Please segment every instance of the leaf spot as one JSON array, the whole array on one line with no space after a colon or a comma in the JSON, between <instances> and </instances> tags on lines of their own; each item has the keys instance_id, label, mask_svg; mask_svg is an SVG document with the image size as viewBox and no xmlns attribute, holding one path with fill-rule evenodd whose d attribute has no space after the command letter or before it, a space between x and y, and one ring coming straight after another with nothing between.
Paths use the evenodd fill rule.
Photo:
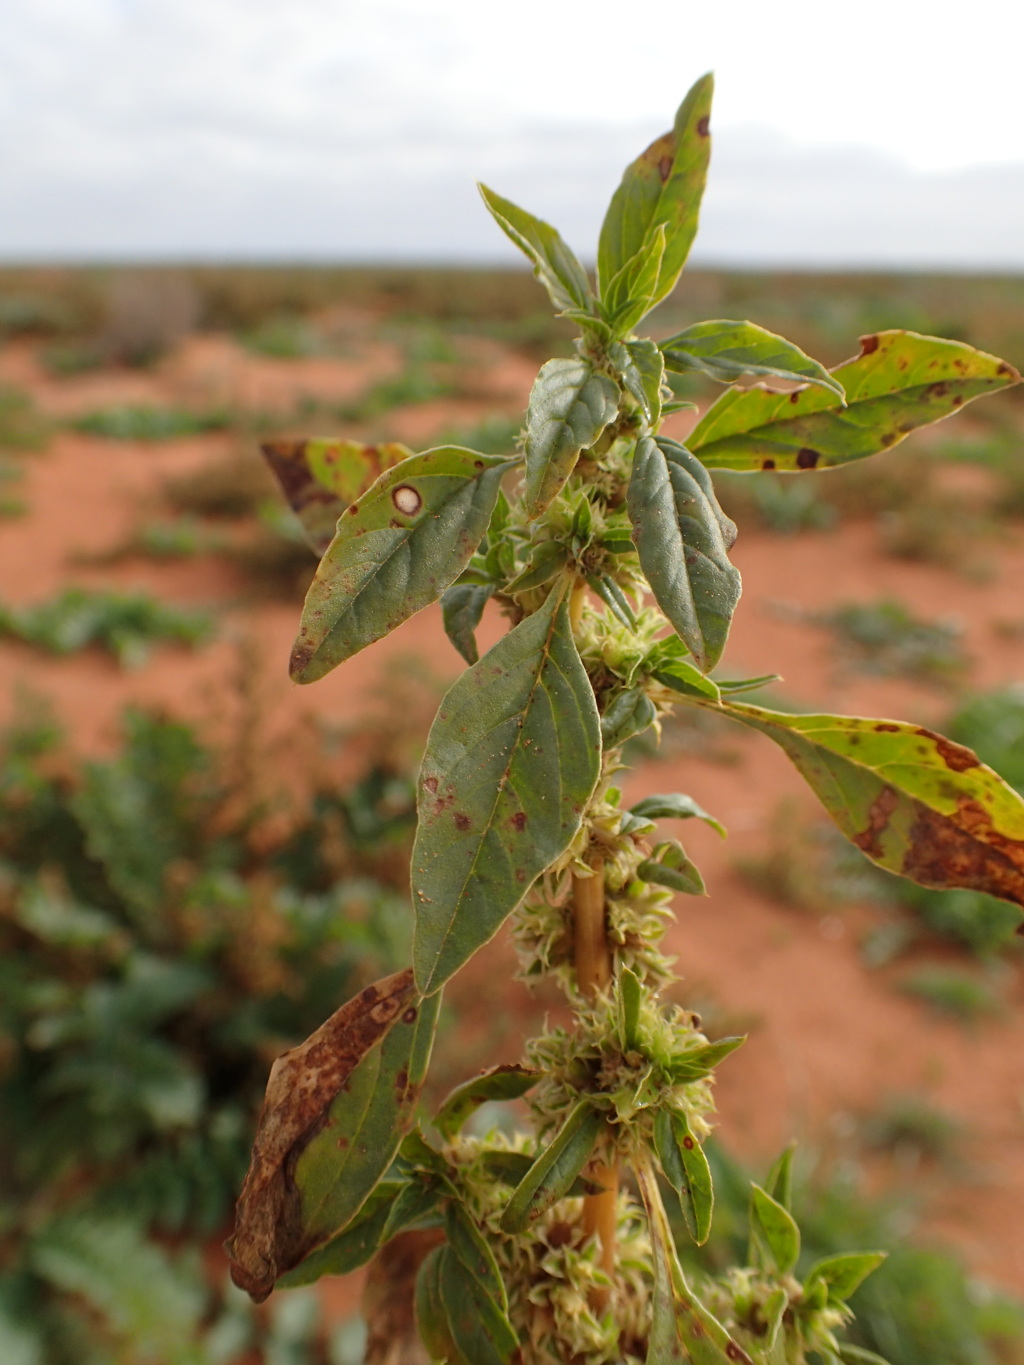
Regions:
<instances>
[{"instance_id":1,"label":"leaf spot","mask_svg":"<svg viewBox=\"0 0 1024 1365\"><path fill-rule=\"evenodd\" d=\"M682 1145L688 1150L693 1150L695 1143L694 1139L688 1135L682 1139Z\"/></svg>"},{"instance_id":2,"label":"leaf spot","mask_svg":"<svg viewBox=\"0 0 1024 1365\"><path fill-rule=\"evenodd\" d=\"M471 821L469 816L462 812L457 812L454 816L455 825L460 831L464 832L470 828Z\"/></svg>"},{"instance_id":3,"label":"leaf spot","mask_svg":"<svg viewBox=\"0 0 1024 1365\"><path fill-rule=\"evenodd\" d=\"M796 457L796 463L798 468L803 469L812 469L816 467L820 458L820 452L812 449L804 447L799 450Z\"/></svg>"},{"instance_id":4,"label":"leaf spot","mask_svg":"<svg viewBox=\"0 0 1024 1365\"><path fill-rule=\"evenodd\" d=\"M880 837L887 827L891 816L899 804L899 796L895 789L886 784L872 803L869 812L869 827L853 837L853 842L870 857L877 858L881 856Z\"/></svg>"},{"instance_id":5,"label":"leaf spot","mask_svg":"<svg viewBox=\"0 0 1024 1365\"><path fill-rule=\"evenodd\" d=\"M939 756L949 769L955 772L961 772L981 766L980 761L971 750L923 727L917 729L916 733L931 740L934 744Z\"/></svg>"},{"instance_id":6,"label":"leaf spot","mask_svg":"<svg viewBox=\"0 0 1024 1365\"><path fill-rule=\"evenodd\" d=\"M410 485L400 485L393 490L391 495L393 503L399 512L407 516L415 515L421 509L423 502L421 494Z\"/></svg>"},{"instance_id":7,"label":"leaf spot","mask_svg":"<svg viewBox=\"0 0 1024 1365\"><path fill-rule=\"evenodd\" d=\"M709 128L710 124L708 115L704 115L697 121L696 130L699 136L706 137L709 135Z\"/></svg>"},{"instance_id":8,"label":"leaf spot","mask_svg":"<svg viewBox=\"0 0 1024 1365\"><path fill-rule=\"evenodd\" d=\"M861 351L861 357L866 356L871 354L878 350L879 344L879 337L875 334L860 337Z\"/></svg>"},{"instance_id":9,"label":"leaf spot","mask_svg":"<svg viewBox=\"0 0 1024 1365\"><path fill-rule=\"evenodd\" d=\"M423 784L425 788L433 794L436 794L438 787L438 778L435 776L430 776L425 778Z\"/></svg>"},{"instance_id":10,"label":"leaf spot","mask_svg":"<svg viewBox=\"0 0 1024 1365\"><path fill-rule=\"evenodd\" d=\"M661 181L665 183L668 179L672 169L674 157L667 155L661 158L658 164L658 170Z\"/></svg>"},{"instance_id":11,"label":"leaf spot","mask_svg":"<svg viewBox=\"0 0 1024 1365\"><path fill-rule=\"evenodd\" d=\"M524 829L527 822L527 817L525 813L520 811L510 817L510 823L520 834Z\"/></svg>"},{"instance_id":12,"label":"leaf spot","mask_svg":"<svg viewBox=\"0 0 1024 1365\"><path fill-rule=\"evenodd\" d=\"M900 730L900 725L886 722L879 722L874 725L875 732L883 732L898 733Z\"/></svg>"},{"instance_id":13,"label":"leaf spot","mask_svg":"<svg viewBox=\"0 0 1024 1365\"><path fill-rule=\"evenodd\" d=\"M762 461L762 470L772 470L776 468L776 463L774 459L770 458L767 458Z\"/></svg>"}]
</instances>

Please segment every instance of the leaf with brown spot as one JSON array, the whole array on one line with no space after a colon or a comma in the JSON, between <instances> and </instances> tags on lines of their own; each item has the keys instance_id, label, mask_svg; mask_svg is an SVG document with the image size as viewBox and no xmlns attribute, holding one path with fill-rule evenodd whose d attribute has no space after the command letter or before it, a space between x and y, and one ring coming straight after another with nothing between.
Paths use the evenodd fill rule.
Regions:
<instances>
[{"instance_id":1,"label":"leaf with brown spot","mask_svg":"<svg viewBox=\"0 0 1024 1365\"><path fill-rule=\"evenodd\" d=\"M541 873L562 854L576 834L600 773L601 741L596 699L572 637L564 588L552 591L545 605L514 628L479 661L460 676L442 702L429 734L419 780L419 820L411 867L415 917L414 960L417 978L424 992L434 991L495 934Z\"/></svg>"},{"instance_id":2,"label":"leaf with brown spot","mask_svg":"<svg viewBox=\"0 0 1024 1365\"><path fill-rule=\"evenodd\" d=\"M707 467L748 471L770 467L782 471L833 467L870 456L898 444L913 430L946 417L971 400L1019 382L1020 374L1005 362L965 344L893 329L862 340L862 353L830 372L846 391L846 407L827 389L814 385L781 393L762 384L745 389L730 388L705 414L688 438L688 446Z\"/></svg>"},{"instance_id":3,"label":"leaf with brown spot","mask_svg":"<svg viewBox=\"0 0 1024 1365\"><path fill-rule=\"evenodd\" d=\"M237 1204L235 1233L228 1245L233 1280L259 1302L268 1296L277 1278L341 1231L358 1212L387 1169L412 1118L425 1071L440 998L420 999L409 968L370 986L336 1012L306 1042L280 1056L272 1068L248 1172Z\"/></svg>"},{"instance_id":4,"label":"leaf with brown spot","mask_svg":"<svg viewBox=\"0 0 1024 1365\"><path fill-rule=\"evenodd\" d=\"M665 228L665 244L656 281L645 306L652 307L673 289L688 256L696 231L710 156L708 126L714 83L709 73L694 84L677 111L672 131L655 140L626 170L610 204L601 228L598 251L598 274L603 297L617 275L634 259L641 260L645 244L650 244L659 225Z\"/></svg>"},{"instance_id":5,"label":"leaf with brown spot","mask_svg":"<svg viewBox=\"0 0 1024 1365\"><path fill-rule=\"evenodd\" d=\"M983 892L1024 906L1024 799L997 774L981 763L970 750L927 729L907 723L831 715L787 715L724 699L720 710L769 736L788 754L845 835L878 865L926 886L944 889L959 887Z\"/></svg>"},{"instance_id":6,"label":"leaf with brown spot","mask_svg":"<svg viewBox=\"0 0 1024 1365\"><path fill-rule=\"evenodd\" d=\"M300 521L306 538L318 556L324 553L334 536L338 519L350 503L357 498L387 469L412 455L412 451L397 442L371 445L349 440L312 439L308 440L282 440L263 443L259 449L279 483L289 505Z\"/></svg>"},{"instance_id":7,"label":"leaf with brown spot","mask_svg":"<svg viewBox=\"0 0 1024 1365\"><path fill-rule=\"evenodd\" d=\"M465 568L486 531L504 475L516 461L448 445L415 455L382 474L365 494L349 506L308 590L290 667L292 679L303 684L314 681L439 598Z\"/></svg>"}]
</instances>

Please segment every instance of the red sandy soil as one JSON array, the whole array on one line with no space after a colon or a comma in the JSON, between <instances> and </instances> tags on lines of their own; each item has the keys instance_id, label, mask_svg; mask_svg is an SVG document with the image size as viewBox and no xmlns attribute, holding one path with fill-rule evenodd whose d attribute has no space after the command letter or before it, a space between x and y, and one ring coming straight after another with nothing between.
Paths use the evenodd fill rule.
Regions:
<instances>
[{"instance_id":1,"label":"red sandy soil","mask_svg":"<svg viewBox=\"0 0 1024 1365\"><path fill-rule=\"evenodd\" d=\"M768 741L739 731L727 740L729 763L696 756L653 762L629 776L627 796L680 789L690 792L731 829L727 842L693 821L684 836L711 889L707 899L681 899L670 942L691 997L713 1001L721 1017L751 1028L750 1041L721 1068L718 1093L722 1137L740 1155L761 1163L793 1136L827 1150L855 1118L900 1095L920 1098L962 1119L969 1133L969 1178L939 1186L925 1229L959 1248L972 1268L996 1284L1024 1293L1024 988L1018 961L1005 966L1004 1015L971 1028L937 1018L893 987L909 969L950 956L931 948L877 972L865 969L857 945L871 912L842 906L820 917L781 907L754 893L735 871L736 861L764 849L781 799L792 798L795 811L813 813L816 805L787 761ZM0 598L21 603L47 596L64 583L146 587L177 603L219 604L224 623L219 641L195 653L158 649L142 669L125 673L96 654L53 660L15 644L0 643L0 707L6 715L19 683L48 695L86 752L109 745L120 709L128 700L166 704L194 717L210 716L226 703L226 676L237 667L237 640L255 638L265 662L271 709L284 731L308 713L344 720L372 705L388 668L454 677L462 665L444 637L437 609L426 610L382 643L307 690L287 683L286 662L297 622L297 604L240 604L242 583L212 557L169 564L139 559L99 569L75 558L119 543L158 501L161 479L223 457L237 437L217 435L151 444L114 443L61 431L46 454L26 459L28 516L0 523ZM935 723L949 706L945 697L913 684L839 673L824 634L778 612L779 603L815 609L839 602L894 596L925 617L955 615L963 623L973 685L991 687L1024 677L1024 640L998 633L997 624L1024 618L1024 544L1019 535L985 550L992 574L982 583L945 569L885 558L874 526L855 522L829 532L787 538L742 529L734 556L749 586L738 611L727 661L733 676L781 671L792 697L825 709ZM31 390L43 411L65 418L112 402L231 404L284 411L304 394L341 401L397 366L397 352L373 343L349 358L283 362L249 357L227 338L196 339L150 374L109 372L57 381L38 368L29 347L0 354L0 380ZM511 949L499 938L451 991L478 1034L480 1061L517 1057L521 1030L535 1023L539 1008L518 985L493 986L513 969ZM513 412L524 405L536 368L524 359L487 344L475 369L477 393L393 414L388 434L411 443L496 410ZM482 642L497 639L503 622L488 616ZM496 1009L501 992L509 1007L503 1018Z\"/></svg>"}]
</instances>

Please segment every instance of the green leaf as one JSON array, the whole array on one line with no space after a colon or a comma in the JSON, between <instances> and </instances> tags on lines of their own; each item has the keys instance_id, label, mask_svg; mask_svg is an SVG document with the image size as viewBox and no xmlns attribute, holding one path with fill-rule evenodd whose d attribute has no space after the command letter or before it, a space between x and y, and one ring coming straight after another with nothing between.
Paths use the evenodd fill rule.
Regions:
<instances>
[{"instance_id":1,"label":"green leaf","mask_svg":"<svg viewBox=\"0 0 1024 1365\"><path fill-rule=\"evenodd\" d=\"M276 1279L340 1233L358 1213L387 1170L415 1113L441 996L419 999L410 968L368 987L340 1009L304 1043L279 1057L272 1069L248 1173L238 1202L235 1233L228 1245L233 1279L258 1302L267 1297Z\"/></svg>"},{"instance_id":2,"label":"green leaf","mask_svg":"<svg viewBox=\"0 0 1024 1365\"><path fill-rule=\"evenodd\" d=\"M883 1251L875 1251L833 1255L819 1260L811 1266L804 1277L805 1283L809 1284L816 1279L824 1282L827 1287L829 1302L843 1303L850 1298L864 1280L886 1259L887 1253Z\"/></svg>"},{"instance_id":3,"label":"green leaf","mask_svg":"<svg viewBox=\"0 0 1024 1365\"><path fill-rule=\"evenodd\" d=\"M614 332L621 336L629 333L654 305L658 297L657 293L666 246L666 232L664 223L659 223L652 230L635 256L630 259L602 291L602 309Z\"/></svg>"},{"instance_id":4,"label":"green leaf","mask_svg":"<svg viewBox=\"0 0 1024 1365\"><path fill-rule=\"evenodd\" d=\"M447 1097L433 1120L435 1126L445 1139L450 1141L460 1130L469 1117L478 1107L489 1102L513 1100L522 1097L535 1085L542 1075L541 1071L518 1064L504 1064L490 1069L456 1087Z\"/></svg>"},{"instance_id":5,"label":"green leaf","mask_svg":"<svg viewBox=\"0 0 1024 1365\"><path fill-rule=\"evenodd\" d=\"M652 1316L645 1365L687 1365L689 1358L683 1347L678 1326L670 1260L671 1254L665 1229L656 1226L655 1220L651 1219L651 1246L653 1275Z\"/></svg>"},{"instance_id":6,"label":"green leaf","mask_svg":"<svg viewBox=\"0 0 1024 1365\"><path fill-rule=\"evenodd\" d=\"M706 888L699 870L677 841L671 840L656 844L651 858L644 860L637 868L637 876L644 881L665 886L683 893L693 895L706 895Z\"/></svg>"},{"instance_id":7,"label":"green leaf","mask_svg":"<svg viewBox=\"0 0 1024 1365\"><path fill-rule=\"evenodd\" d=\"M676 1330L685 1348L684 1360L690 1365L754 1365L750 1358L694 1293L680 1266L653 1170L645 1159L636 1165L636 1177L648 1217L655 1271L655 1291L658 1332L653 1338L659 1354L647 1356L647 1365L676 1365L678 1359L667 1324L664 1303L657 1304L658 1298L663 1298L664 1286L660 1279L667 1267L672 1290Z\"/></svg>"},{"instance_id":8,"label":"green leaf","mask_svg":"<svg viewBox=\"0 0 1024 1365\"><path fill-rule=\"evenodd\" d=\"M781 681L781 674L767 674L744 679L725 679L719 678L715 680L721 693L732 695L746 692L759 690L775 682Z\"/></svg>"},{"instance_id":9,"label":"green leaf","mask_svg":"<svg viewBox=\"0 0 1024 1365\"><path fill-rule=\"evenodd\" d=\"M425 992L435 990L495 933L528 890L535 878L565 851L577 831L600 772L601 752L599 720L594 693L571 636L566 595L554 592L541 609L523 621L458 679L443 701L430 732L419 779L420 822L412 857L412 885L415 914L414 963Z\"/></svg>"},{"instance_id":10,"label":"green leaf","mask_svg":"<svg viewBox=\"0 0 1024 1365\"><path fill-rule=\"evenodd\" d=\"M460 1358L472 1365L506 1365L519 1350L519 1339L500 1304L488 1293L486 1287L465 1266L451 1248L444 1247L440 1260L440 1295L450 1334Z\"/></svg>"},{"instance_id":11,"label":"green leaf","mask_svg":"<svg viewBox=\"0 0 1024 1365\"><path fill-rule=\"evenodd\" d=\"M672 131L657 139L628 167L612 199L601 229L598 251L598 272L602 294L621 269L637 254L659 225L665 225L666 243L652 302L658 302L674 288L695 236L710 154L709 121L714 78L709 73L693 85L677 112Z\"/></svg>"},{"instance_id":12,"label":"green leaf","mask_svg":"<svg viewBox=\"0 0 1024 1365\"><path fill-rule=\"evenodd\" d=\"M890 1365L887 1360L871 1350L841 1341L838 1347L839 1359L846 1365Z\"/></svg>"},{"instance_id":13,"label":"green leaf","mask_svg":"<svg viewBox=\"0 0 1024 1365\"><path fill-rule=\"evenodd\" d=\"M744 374L768 375L797 382L804 381L830 389L841 401L844 397L843 385L827 369L784 338L746 321L717 320L698 323L660 343L667 368L677 373L699 372L721 382L730 383Z\"/></svg>"},{"instance_id":14,"label":"green leaf","mask_svg":"<svg viewBox=\"0 0 1024 1365\"><path fill-rule=\"evenodd\" d=\"M525 448L526 470L525 498L528 516L536 518L559 493L575 466L581 451L591 447L618 412L619 389L608 376L597 373L589 362L581 358L551 359L542 366L531 392L527 414Z\"/></svg>"},{"instance_id":15,"label":"green leaf","mask_svg":"<svg viewBox=\"0 0 1024 1365\"><path fill-rule=\"evenodd\" d=\"M475 631L482 617L484 609L494 590L494 584L455 584L446 590L441 599L444 629L449 639L461 656L471 665L478 661L479 655L475 637Z\"/></svg>"},{"instance_id":16,"label":"green leaf","mask_svg":"<svg viewBox=\"0 0 1024 1365\"><path fill-rule=\"evenodd\" d=\"M746 1036L730 1036L712 1043L698 1045L674 1056L668 1069L676 1083L685 1083L700 1079L709 1074L717 1065L746 1041Z\"/></svg>"},{"instance_id":17,"label":"green leaf","mask_svg":"<svg viewBox=\"0 0 1024 1365\"><path fill-rule=\"evenodd\" d=\"M619 747L637 735L643 733L651 727L657 718L657 709L641 688L630 688L619 693L601 716L601 729L604 748L608 750Z\"/></svg>"},{"instance_id":18,"label":"green leaf","mask_svg":"<svg viewBox=\"0 0 1024 1365\"><path fill-rule=\"evenodd\" d=\"M781 746L821 800L841 831L874 862L922 885L940 888L963 887L1000 897L1024 907L1024 803L1018 793L976 758L972 751L925 728L904 722L826 715L786 715L743 703L723 702L725 713L765 734Z\"/></svg>"},{"instance_id":19,"label":"green leaf","mask_svg":"<svg viewBox=\"0 0 1024 1365\"><path fill-rule=\"evenodd\" d=\"M690 652L676 635L660 641L648 657L647 664L651 676L658 682L683 695L700 700L710 700L717 703L721 700L720 688L714 680L706 676L684 656Z\"/></svg>"},{"instance_id":20,"label":"green leaf","mask_svg":"<svg viewBox=\"0 0 1024 1365\"><path fill-rule=\"evenodd\" d=\"M358 1215L346 1230L309 1255L293 1269L277 1279L275 1288L295 1288L315 1282L326 1274L344 1275L366 1264L383 1243L385 1230L395 1202L408 1187L405 1183L397 1181L382 1181L367 1199Z\"/></svg>"},{"instance_id":21,"label":"green leaf","mask_svg":"<svg viewBox=\"0 0 1024 1365\"><path fill-rule=\"evenodd\" d=\"M629 808L631 813L646 819L676 818L680 819L697 818L714 828L724 838L727 830L722 824L712 817L690 796L679 793L670 794L653 794L644 798Z\"/></svg>"},{"instance_id":22,"label":"green leaf","mask_svg":"<svg viewBox=\"0 0 1024 1365\"><path fill-rule=\"evenodd\" d=\"M438 598L465 568L486 531L504 473L515 463L503 457L483 455L450 445L416 455L381 475L363 497L349 506L310 586L290 664L292 679L302 683L313 682Z\"/></svg>"},{"instance_id":23,"label":"green leaf","mask_svg":"<svg viewBox=\"0 0 1024 1365\"><path fill-rule=\"evenodd\" d=\"M521 1232L556 1202L567 1194L589 1157L605 1123L603 1116L584 1098L572 1110L554 1139L537 1158L515 1190L501 1218L501 1227L507 1234Z\"/></svg>"},{"instance_id":24,"label":"green leaf","mask_svg":"<svg viewBox=\"0 0 1024 1365\"><path fill-rule=\"evenodd\" d=\"M556 229L481 184L478 188L488 209L504 232L532 262L535 275L545 287L557 308L565 310L575 309L587 317L594 312L595 305L586 271Z\"/></svg>"},{"instance_id":25,"label":"green leaf","mask_svg":"<svg viewBox=\"0 0 1024 1365\"><path fill-rule=\"evenodd\" d=\"M716 664L725 646L732 615L740 594L740 575L728 560L728 550L735 537L735 527L719 508L709 476L689 451L675 443L642 435L637 444L628 492L628 506L641 565L658 603L704 673Z\"/></svg>"},{"instance_id":26,"label":"green leaf","mask_svg":"<svg viewBox=\"0 0 1024 1365\"><path fill-rule=\"evenodd\" d=\"M470 1217L461 1203L449 1201L445 1214L445 1232L450 1247L463 1266L491 1299L498 1303L504 1312L509 1308L504 1285L492 1251L479 1229Z\"/></svg>"},{"instance_id":27,"label":"green leaf","mask_svg":"<svg viewBox=\"0 0 1024 1365\"><path fill-rule=\"evenodd\" d=\"M556 541L546 540L532 546L522 571L504 585L503 592L507 597L536 590L559 576L569 564L570 556L566 546Z\"/></svg>"},{"instance_id":28,"label":"green leaf","mask_svg":"<svg viewBox=\"0 0 1024 1365\"><path fill-rule=\"evenodd\" d=\"M447 1177L451 1170L450 1163L437 1147L426 1139L418 1123L410 1129L402 1141L399 1150L400 1161L407 1167L424 1175L435 1175Z\"/></svg>"},{"instance_id":29,"label":"green leaf","mask_svg":"<svg viewBox=\"0 0 1024 1365\"><path fill-rule=\"evenodd\" d=\"M638 1045L638 1028L642 996L642 986L637 976L628 968L622 967L617 974L617 998L619 1019L618 1021L620 1039L624 1052L635 1051Z\"/></svg>"},{"instance_id":30,"label":"green leaf","mask_svg":"<svg viewBox=\"0 0 1024 1365\"><path fill-rule=\"evenodd\" d=\"M446 1246L439 1246L430 1251L424 1259L417 1275L415 1290L415 1314L420 1335L432 1361L443 1361L450 1365L467 1365L457 1349L453 1340L441 1294L441 1278L445 1261L453 1255Z\"/></svg>"},{"instance_id":31,"label":"green leaf","mask_svg":"<svg viewBox=\"0 0 1024 1365\"><path fill-rule=\"evenodd\" d=\"M411 456L413 452L403 445L396 443L369 445L350 440L311 439L311 440L264 442L259 449L276 478L289 505L298 518L308 541L318 556L323 554L333 540L338 520L349 504L358 497L386 470Z\"/></svg>"},{"instance_id":32,"label":"green leaf","mask_svg":"<svg viewBox=\"0 0 1024 1365\"><path fill-rule=\"evenodd\" d=\"M652 429L656 429L662 414L662 390L665 368L664 358L656 343L648 338L639 338L623 343L615 343L610 349L610 354L621 375L623 384L628 393L636 400L647 423Z\"/></svg>"},{"instance_id":33,"label":"green leaf","mask_svg":"<svg viewBox=\"0 0 1024 1365\"><path fill-rule=\"evenodd\" d=\"M693 1137L684 1114L675 1110L659 1109L655 1116L654 1128L655 1150L664 1175L677 1194L688 1230L696 1245L703 1245L710 1233L713 1210L713 1188L710 1167L700 1143Z\"/></svg>"},{"instance_id":34,"label":"green leaf","mask_svg":"<svg viewBox=\"0 0 1024 1365\"><path fill-rule=\"evenodd\" d=\"M782 393L762 386L727 391L705 414L688 439L689 447L706 466L739 470L773 469L793 471L838 466L891 448L916 428L943 418L975 398L1019 382L1018 371L999 359L959 342L946 341L903 331L888 331L861 338L861 355L837 367L832 373L845 390L847 407L841 408L834 395L817 385Z\"/></svg>"},{"instance_id":35,"label":"green leaf","mask_svg":"<svg viewBox=\"0 0 1024 1365\"><path fill-rule=\"evenodd\" d=\"M438 1208L444 1196L452 1192L453 1186L446 1178L433 1179L428 1176L409 1182L393 1203L381 1237L382 1246L405 1229L435 1229L441 1226L442 1218Z\"/></svg>"},{"instance_id":36,"label":"green leaf","mask_svg":"<svg viewBox=\"0 0 1024 1365\"><path fill-rule=\"evenodd\" d=\"M751 1183L751 1234L753 1245L759 1249L761 1255L783 1275L790 1273L795 1267L799 1256L801 1239L799 1228L789 1211L759 1186Z\"/></svg>"},{"instance_id":37,"label":"green leaf","mask_svg":"<svg viewBox=\"0 0 1024 1365\"><path fill-rule=\"evenodd\" d=\"M767 1193L789 1210L792 1206L792 1169L795 1150L795 1143L791 1141L772 1165L764 1186Z\"/></svg>"},{"instance_id":38,"label":"green leaf","mask_svg":"<svg viewBox=\"0 0 1024 1365\"><path fill-rule=\"evenodd\" d=\"M587 583L595 593L610 609L615 617L630 630L635 631L637 627L636 618L631 604L619 586L611 577L604 575L587 575Z\"/></svg>"},{"instance_id":39,"label":"green leaf","mask_svg":"<svg viewBox=\"0 0 1024 1365\"><path fill-rule=\"evenodd\" d=\"M524 1178L532 1166L535 1158L527 1153L501 1149L490 1149L481 1154L481 1165L493 1179L514 1189ZM566 1192L566 1197L579 1197L586 1194L595 1194L603 1192L605 1187L599 1183L579 1175Z\"/></svg>"}]
</instances>

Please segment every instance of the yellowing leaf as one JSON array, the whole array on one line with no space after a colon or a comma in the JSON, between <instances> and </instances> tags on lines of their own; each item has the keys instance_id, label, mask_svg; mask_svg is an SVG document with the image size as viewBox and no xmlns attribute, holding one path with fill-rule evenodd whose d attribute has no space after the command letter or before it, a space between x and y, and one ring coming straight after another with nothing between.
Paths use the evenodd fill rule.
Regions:
<instances>
[{"instance_id":1,"label":"yellowing leaf","mask_svg":"<svg viewBox=\"0 0 1024 1365\"><path fill-rule=\"evenodd\" d=\"M288 503L299 519L307 539L316 553L321 556L333 540L338 519L352 501L361 495L384 471L412 455L412 451L397 442L372 445L350 440L310 439L293 441L284 440L264 443L260 448Z\"/></svg>"},{"instance_id":2,"label":"yellowing leaf","mask_svg":"<svg viewBox=\"0 0 1024 1365\"><path fill-rule=\"evenodd\" d=\"M845 391L847 407L841 407L839 397L817 384L782 393L762 385L728 391L709 409L688 438L688 446L707 467L740 470L776 469L783 471L822 469L860 459L894 446L915 429L947 416L972 399L1019 382L1020 376L1012 366L965 344L894 330L861 338L862 354L831 371Z\"/></svg>"},{"instance_id":3,"label":"yellowing leaf","mask_svg":"<svg viewBox=\"0 0 1024 1365\"><path fill-rule=\"evenodd\" d=\"M787 715L740 703L723 701L724 712L767 735L782 747L825 805L842 832L873 861L922 885L939 888L964 887L1000 897L1024 907L1024 800L968 749L925 728L904 722L826 715Z\"/></svg>"},{"instance_id":4,"label":"yellowing leaf","mask_svg":"<svg viewBox=\"0 0 1024 1365\"><path fill-rule=\"evenodd\" d=\"M601 230L598 251L598 273L603 293L623 268L641 253L645 243L651 241L659 225L665 228L665 242L657 281L647 301L651 307L672 290L687 258L695 235L710 156L709 120L714 83L709 73L695 83L678 109L672 130L657 139L627 168L609 206Z\"/></svg>"}]
</instances>

